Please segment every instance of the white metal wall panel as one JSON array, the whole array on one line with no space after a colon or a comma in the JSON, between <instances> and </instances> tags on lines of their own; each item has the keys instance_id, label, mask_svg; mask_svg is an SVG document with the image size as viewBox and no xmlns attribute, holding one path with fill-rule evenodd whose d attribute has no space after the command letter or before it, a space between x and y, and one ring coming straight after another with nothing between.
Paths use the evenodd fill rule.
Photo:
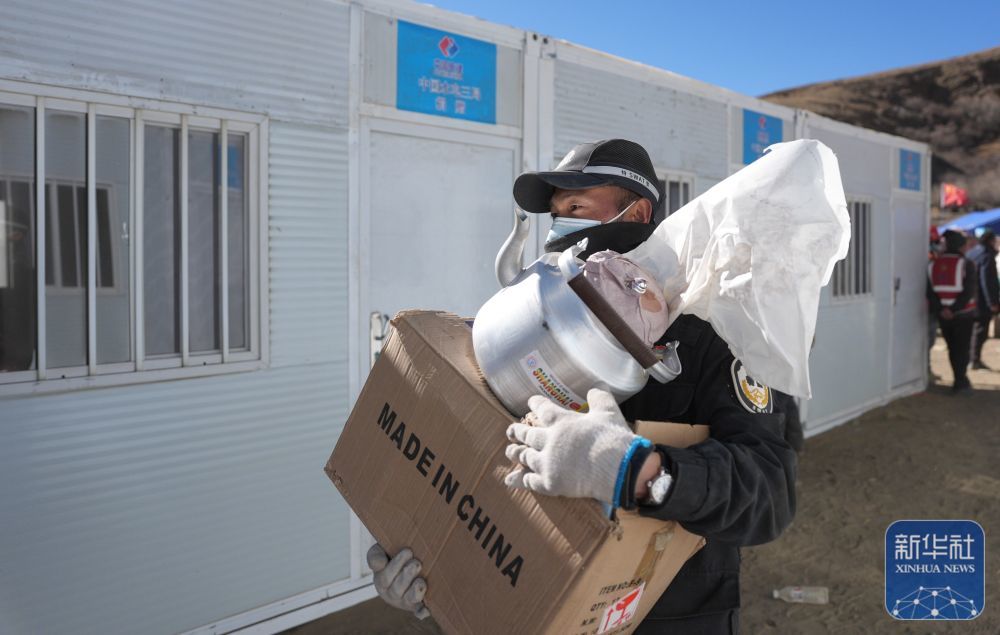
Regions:
<instances>
[{"instance_id":1,"label":"white metal wall panel","mask_svg":"<svg viewBox=\"0 0 1000 635\"><path fill-rule=\"evenodd\" d=\"M891 265L889 249L891 226L887 200L874 200L872 207L872 253L874 298L848 299L824 303L823 298L828 299L831 292L829 284L823 291L817 322L814 347L810 355L810 375L814 397L808 401L806 417L807 428L813 428L841 415L855 416L859 407L885 400L888 396L889 338L891 281L886 274Z\"/></svg>"},{"instance_id":2,"label":"white metal wall panel","mask_svg":"<svg viewBox=\"0 0 1000 635\"><path fill-rule=\"evenodd\" d=\"M895 388L923 380L927 362L926 349L922 344L927 339L927 305L925 293L927 280L927 246L928 236L927 199L922 196L896 195L892 200L893 234L893 285L898 280L899 289L893 292L892 309L893 317L892 340L892 373L890 387Z\"/></svg>"},{"instance_id":3,"label":"white metal wall panel","mask_svg":"<svg viewBox=\"0 0 1000 635\"><path fill-rule=\"evenodd\" d=\"M266 113L275 118L347 125L349 19L347 6L323 0L216 0L212 2L143 0L6 0L0 28L0 77L43 82L72 87Z\"/></svg>"},{"instance_id":4,"label":"white metal wall panel","mask_svg":"<svg viewBox=\"0 0 1000 635\"><path fill-rule=\"evenodd\" d=\"M637 141L646 148L657 168L678 170L720 180L728 175L727 158L727 109L726 104L662 85L641 81L558 59L555 66L554 145L556 161L577 143L600 139L620 137Z\"/></svg>"},{"instance_id":5,"label":"white metal wall panel","mask_svg":"<svg viewBox=\"0 0 1000 635\"><path fill-rule=\"evenodd\" d=\"M832 298L832 284L824 288L821 296L815 343L810 359L810 370L814 396L807 404L807 427L821 425L841 415L853 416L861 406L885 401L889 393L890 328L892 289L892 270L891 247L893 236L889 202L890 148L873 140L850 136L824 128L821 123L813 122L805 128L805 137L820 140L831 148L837 156L847 199L858 198L871 201L872 294L855 298Z\"/></svg>"},{"instance_id":6,"label":"white metal wall panel","mask_svg":"<svg viewBox=\"0 0 1000 635\"><path fill-rule=\"evenodd\" d=\"M342 393L334 387L346 385L346 365L326 364L243 374L3 401L0 418L0 499L4 504L0 535L0 633L132 634L178 632L349 577L348 513L321 470L347 413Z\"/></svg>"},{"instance_id":7,"label":"white metal wall panel","mask_svg":"<svg viewBox=\"0 0 1000 635\"><path fill-rule=\"evenodd\" d=\"M271 366L328 362L347 366L348 297L347 217L348 199L348 173L347 131L272 122L270 129L270 215L269 219ZM327 387L340 398L347 401L347 384Z\"/></svg>"},{"instance_id":8,"label":"white metal wall panel","mask_svg":"<svg viewBox=\"0 0 1000 635\"><path fill-rule=\"evenodd\" d=\"M493 256L509 233L513 209L511 184L519 158L511 141L498 146L481 145L449 137L444 132L429 138L377 131L370 132L370 165L365 176L370 182L370 203L361 210L370 216L370 245L366 281L370 286L363 295L370 303L369 310L392 315L401 310L414 308L444 310L471 317L497 290ZM400 214L399 192L414 192L431 184L428 192L407 204L405 214ZM445 235L448 243L427 254L429 245ZM394 179L394 187L379 186ZM419 165L413 165L412 157L420 157Z\"/></svg>"},{"instance_id":9,"label":"white metal wall panel","mask_svg":"<svg viewBox=\"0 0 1000 635\"><path fill-rule=\"evenodd\" d=\"M697 177L694 184L694 189L692 195L692 199L706 192L719 183L723 179L713 179Z\"/></svg>"},{"instance_id":10,"label":"white metal wall panel","mask_svg":"<svg viewBox=\"0 0 1000 635\"><path fill-rule=\"evenodd\" d=\"M845 191L848 195L876 196L888 199L892 181L890 175L892 149L888 146L873 140L850 136L824 128L821 124L813 120L805 127L805 137L818 139L831 148L837 156L838 162Z\"/></svg>"}]
</instances>

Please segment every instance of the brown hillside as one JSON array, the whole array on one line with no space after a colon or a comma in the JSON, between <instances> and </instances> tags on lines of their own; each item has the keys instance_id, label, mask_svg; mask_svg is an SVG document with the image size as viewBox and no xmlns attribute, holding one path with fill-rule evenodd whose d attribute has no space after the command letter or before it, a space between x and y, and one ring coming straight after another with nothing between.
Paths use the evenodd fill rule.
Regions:
<instances>
[{"instance_id":1,"label":"brown hillside","mask_svg":"<svg viewBox=\"0 0 1000 635\"><path fill-rule=\"evenodd\" d=\"M859 77L798 87L765 95L763 99L795 108L802 108L844 122L929 143L934 154L932 165L932 183L953 182L968 189L972 209L1000 208L1000 46L971 55Z\"/></svg>"}]
</instances>

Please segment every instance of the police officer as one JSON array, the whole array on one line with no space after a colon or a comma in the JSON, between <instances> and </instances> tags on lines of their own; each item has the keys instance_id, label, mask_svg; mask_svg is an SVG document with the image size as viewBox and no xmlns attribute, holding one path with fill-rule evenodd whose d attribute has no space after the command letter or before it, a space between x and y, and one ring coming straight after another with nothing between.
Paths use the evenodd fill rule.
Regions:
<instances>
[{"instance_id":1,"label":"police officer","mask_svg":"<svg viewBox=\"0 0 1000 635\"><path fill-rule=\"evenodd\" d=\"M796 455L783 438L782 417L770 388L754 380L708 323L693 316L681 315L660 338L660 343L677 341L683 373L667 385L651 380L644 389L618 407L610 393L595 388L587 394L590 410L584 414L565 409L540 396L531 398L526 423L514 423L509 427L507 456L519 465L507 477L508 485L551 495L590 497L652 517L678 521L684 528L707 539L706 545L688 561L638 629L637 633L734 633L738 628L740 546L761 544L775 539L791 521L795 507ZM609 249L623 254L642 243L653 232L652 212L661 195L648 153L635 142L615 139L577 145L553 171L524 173L514 183L514 201L527 212L552 214L553 224L545 245L546 251L560 251L588 237L588 253ZM421 599L427 583L417 576L419 564L406 549L391 560L378 545L369 553L380 595L395 605L425 615ZM640 420L709 424L711 438L687 449L656 445L631 433L625 421Z\"/></svg>"},{"instance_id":2,"label":"police officer","mask_svg":"<svg viewBox=\"0 0 1000 635\"><path fill-rule=\"evenodd\" d=\"M947 344L950 362L955 379L952 388L954 394L966 393L972 390L967 375L973 322L977 314L978 281L975 264L966 259L962 253L967 240L963 234L954 230L947 230L942 235L943 251L928 267L927 297L931 313L938 316L941 332Z\"/></svg>"}]
</instances>

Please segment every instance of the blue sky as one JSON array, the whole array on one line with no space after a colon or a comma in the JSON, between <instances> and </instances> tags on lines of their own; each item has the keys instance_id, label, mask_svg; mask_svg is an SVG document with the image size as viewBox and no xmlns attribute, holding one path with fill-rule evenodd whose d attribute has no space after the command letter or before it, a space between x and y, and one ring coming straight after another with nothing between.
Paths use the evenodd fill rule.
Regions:
<instances>
[{"instance_id":1,"label":"blue sky","mask_svg":"<svg viewBox=\"0 0 1000 635\"><path fill-rule=\"evenodd\" d=\"M630 1L626 0L433 0L435 6L570 41L755 96L790 87L860 75L954 57L1000 45L1000 0L881 0L797 1L779 0L756 2L697 0Z\"/></svg>"}]
</instances>

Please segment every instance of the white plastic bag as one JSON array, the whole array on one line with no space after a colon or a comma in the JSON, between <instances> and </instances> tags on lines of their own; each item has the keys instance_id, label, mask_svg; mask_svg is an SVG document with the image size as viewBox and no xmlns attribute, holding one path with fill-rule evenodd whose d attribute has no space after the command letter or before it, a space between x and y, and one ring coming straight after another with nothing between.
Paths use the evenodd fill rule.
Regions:
<instances>
[{"instance_id":1,"label":"white plastic bag","mask_svg":"<svg viewBox=\"0 0 1000 635\"><path fill-rule=\"evenodd\" d=\"M799 140L770 146L761 158L729 177L664 220L648 240L625 256L659 280L669 305L671 321L684 312L709 321L754 378L781 391L803 397L811 397L807 360L815 330L820 289L829 282L835 262L846 256L850 238L850 223L837 160L831 149L816 140Z\"/></svg>"}]
</instances>

